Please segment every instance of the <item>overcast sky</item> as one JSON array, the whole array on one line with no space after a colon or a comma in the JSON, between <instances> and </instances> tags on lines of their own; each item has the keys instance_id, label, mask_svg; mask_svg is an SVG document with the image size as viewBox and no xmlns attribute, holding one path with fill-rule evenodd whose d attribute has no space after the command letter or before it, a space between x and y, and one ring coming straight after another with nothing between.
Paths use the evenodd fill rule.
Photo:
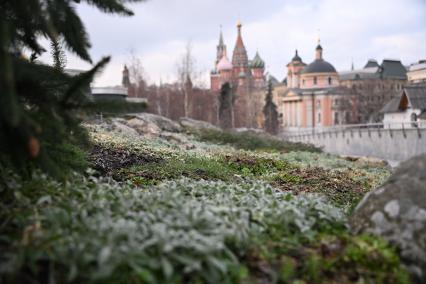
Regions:
<instances>
[{"instance_id":1,"label":"overcast sky","mask_svg":"<svg viewBox=\"0 0 426 284\"><path fill-rule=\"evenodd\" d=\"M236 21L241 18L243 39L250 59L254 57L257 49L266 63L267 70L281 81L286 75L285 65L292 59L296 48L305 63L310 63L313 59L317 38L319 33L324 51L324 58L334 65L338 71L349 70L353 59L355 68L361 68L370 57L380 61L384 58L392 58L401 59L404 64L408 65L421 59L426 59L426 0L150 0L146 2L130 5L136 15L132 17L120 17L103 14L93 8L82 5L78 10L88 30L92 45L91 53L94 60L98 60L102 55L112 55L112 61L96 80L96 85L108 86L121 84L121 72L124 64L129 61L131 49L141 59L150 82L173 81L176 77L176 63L183 52L187 42L191 40L198 70L203 73L206 80L215 60L220 25L221 25L230 58L236 41ZM88 69L89 65L68 54L67 68ZM43 59L48 61L48 55L44 55Z\"/></svg>"}]
</instances>

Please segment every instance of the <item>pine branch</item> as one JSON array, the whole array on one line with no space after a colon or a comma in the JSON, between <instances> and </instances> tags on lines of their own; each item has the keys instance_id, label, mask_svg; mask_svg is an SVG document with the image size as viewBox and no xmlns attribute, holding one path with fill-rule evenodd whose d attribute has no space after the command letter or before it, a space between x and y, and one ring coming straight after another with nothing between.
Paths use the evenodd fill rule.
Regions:
<instances>
[{"instance_id":1,"label":"pine branch","mask_svg":"<svg viewBox=\"0 0 426 284\"><path fill-rule=\"evenodd\" d=\"M49 3L47 10L49 18L48 25L49 28L48 33L53 42L58 36L63 35L64 42L68 49L75 53L82 59L89 62L92 62L89 53L88 55L88 50L91 46L84 26L81 20L77 14L74 7L69 4L69 1L65 0L57 0Z\"/></svg>"},{"instance_id":2,"label":"pine branch","mask_svg":"<svg viewBox=\"0 0 426 284\"><path fill-rule=\"evenodd\" d=\"M134 14L131 10L124 6L123 2L141 2L146 0L136 0L126 1L118 0L120 1L114 0L83 0L86 2L90 5L96 6L99 9L104 12L109 13L113 13L120 14L126 16L131 16Z\"/></svg>"},{"instance_id":3,"label":"pine branch","mask_svg":"<svg viewBox=\"0 0 426 284\"><path fill-rule=\"evenodd\" d=\"M90 82L92 82L94 76L98 72L110 61L110 57L104 57L90 70L74 77L70 86L67 91L66 91L61 103L65 107L71 107L71 105L74 107L79 106L81 101L81 96L85 96L87 94L83 91L82 93L82 88L89 87ZM75 97L80 96L80 100Z\"/></svg>"},{"instance_id":4,"label":"pine branch","mask_svg":"<svg viewBox=\"0 0 426 284\"><path fill-rule=\"evenodd\" d=\"M65 53L61 44L57 39L53 39L51 42L51 53L53 58L54 64L55 69L56 69L59 71L63 71L66 65L66 57Z\"/></svg>"}]
</instances>

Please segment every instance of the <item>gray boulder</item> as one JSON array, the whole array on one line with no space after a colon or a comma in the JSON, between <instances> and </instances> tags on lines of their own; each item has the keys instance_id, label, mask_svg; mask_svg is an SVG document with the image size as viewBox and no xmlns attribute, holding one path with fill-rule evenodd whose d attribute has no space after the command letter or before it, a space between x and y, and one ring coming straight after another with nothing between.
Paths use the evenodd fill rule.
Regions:
<instances>
[{"instance_id":1,"label":"gray boulder","mask_svg":"<svg viewBox=\"0 0 426 284\"><path fill-rule=\"evenodd\" d=\"M240 133L244 133L261 134L266 134L266 133L263 129L255 128L247 128L243 127L241 128L235 128L234 131Z\"/></svg>"},{"instance_id":2,"label":"gray boulder","mask_svg":"<svg viewBox=\"0 0 426 284\"><path fill-rule=\"evenodd\" d=\"M135 130L141 135L157 136L161 134L161 129L154 123L134 117L134 118L129 119L126 121L126 125L131 128Z\"/></svg>"},{"instance_id":3,"label":"gray boulder","mask_svg":"<svg viewBox=\"0 0 426 284\"><path fill-rule=\"evenodd\" d=\"M140 113L136 114L128 115L125 117L128 119L137 119L142 121L146 124L153 124L163 131L174 132L181 132L182 129L180 125L176 122L172 121L172 120L162 116L148 113Z\"/></svg>"},{"instance_id":4,"label":"gray boulder","mask_svg":"<svg viewBox=\"0 0 426 284\"><path fill-rule=\"evenodd\" d=\"M122 133L126 135L137 136L138 134L138 132L133 128L127 125L126 126L126 121L123 119L122 119L116 118L118 119L113 119L111 125L114 130L118 132Z\"/></svg>"},{"instance_id":5,"label":"gray boulder","mask_svg":"<svg viewBox=\"0 0 426 284\"><path fill-rule=\"evenodd\" d=\"M179 121L180 125L185 129L192 131L199 131L204 129L220 131L222 130L219 127L215 126L214 125L207 122L193 119L187 117L183 117L179 119Z\"/></svg>"},{"instance_id":6,"label":"gray boulder","mask_svg":"<svg viewBox=\"0 0 426 284\"><path fill-rule=\"evenodd\" d=\"M366 195L357 207L350 221L351 228L354 233L360 233L365 232L381 236L398 247L401 259L413 276L416 282L421 283L426 283L426 155L424 154L403 163L398 167L393 175L387 180L385 184Z\"/></svg>"}]
</instances>

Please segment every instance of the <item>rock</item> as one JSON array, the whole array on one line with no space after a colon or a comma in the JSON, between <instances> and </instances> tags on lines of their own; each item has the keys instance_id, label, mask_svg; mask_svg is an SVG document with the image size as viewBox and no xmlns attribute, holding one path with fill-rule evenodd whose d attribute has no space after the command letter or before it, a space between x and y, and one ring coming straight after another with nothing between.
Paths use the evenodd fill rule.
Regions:
<instances>
[{"instance_id":1,"label":"rock","mask_svg":"<svg viewBox=\"0 0 426 284\"><path fill-rule=\"evenodd\" d=\"M114 130L115 130L126 135L132 135L137 136L138 134L138 132L133 128L125 124L126 122L125 120L119 119L114 119L111 124L113 129Z\"/></svg>"},{"instance_id":2,"label":"rock","mask_svg":"<svg viewBox=\"0 0 426 284\"><path fill-rule=\"evenodd\" d=\"M242 127L244 128L238 128L234 129L235 131L240 133L243 132L251 133L256 134L266 134L266 133L263 129L253 128L248 128Z\"/></svg>"},{"instance_id":3,"label":"rock","mask_svg":"<svg viewBox=\"0 0 426 284\"><path fill-rule=\"evenodd\" d=\"M174 142L180 144L186 143L187 142L185 138L184 137L180 135L175 133L165 132L161 134L160 137L170 142Z\"/></svg>"},{"instance_id":4,"label":"rock","mask_svg":"<svg viewBox=\"0 0 426 284\"><path fill-rule=\"evenodd\" d=\"M158 115L147 113L137 113L139 114L127 115L126 118L131 119L138 119L143 121L148 124L154 124L160 129L163 131L172 132L181 132L182 128L181 127L178 123L171 120L165 117Z\"/></svg>"},{"instance_id":5,"label":"rock","mask_svg":"<svg viewBox=\"0 0 426 284\"><path fill-rule=\"evenodd\" d=\"M144 135L146 134L156 136L160 135L161 131L161 129L155 124L154 123L139 119L140 118L135 117L126 121L126 125L132 128L138 132L139 134Z\"/></svg>"},{"instance_id":6,"label":"rock","mask_svg":"<svg viewBox=\"0 0 426 284\"><path fill-rule=\"evenodd\" d=\"M343 155L341 157L346 160L349 161L357 163L361 165L369 166L374 167L390 167L387 161L380 159L372 157L347 156Z\"/></svg>"},{"instance_id":7,"label":"rock","mask_svg":"<svg viewBox=\"0 0 426 284\"><path fill-rule=\"evenodd\" d=\"M214 126L214 125L204 121L201 121L185 117L183 117L179 119L179 122L182 127L188 130L197 131L204 129L219 131L221 131L222 130L218 127Z\"/></svg>"},{"instance_id":8,"label":"rock","mask_svg":"<svg viewBox=\"0 0 426 284\"><path fill-rule=\"evenodd\" d=\"M416 282L421 283L426 283L426 153L403 163L398 167L393 175L388 179L384 185L367 194L356 208L350 221L351 229L354 233L371 233L382 237L398 247L402 261L411 273Z\"/></svg>"}]
</instances>

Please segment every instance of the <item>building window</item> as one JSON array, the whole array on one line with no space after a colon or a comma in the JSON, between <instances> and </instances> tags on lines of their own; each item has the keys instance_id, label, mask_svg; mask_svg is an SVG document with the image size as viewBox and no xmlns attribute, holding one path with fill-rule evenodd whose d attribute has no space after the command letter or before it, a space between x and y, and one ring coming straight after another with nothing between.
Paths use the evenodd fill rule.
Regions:
<instances>
[{"instance_id":1,"label":"building window","mask_svg":"<svg viewBox=\"0 0 426 284\"><path fill-rule=\"evenodd\" d=\"M302 85L305 85L305 80L303 78L302 83Z\"/></svg>"},{"instance_id":2,"label":"building window","mask_svg":"<svg viewBox=\"0 0 426 284\"><path fill-rule=\"evenodd\" d=\"M334 99L333 102L333 106L338 106L338 103L339 105L338 99Z\"/></svg>"},{"instance_id":3,"label":"building window","mask_svg":"<svg viewBox=\"0 0 426 284\"><path fill-rule=\"evenodd\" d=\"M335 112L334 115L334 125L338 125L339 123L339 116L338 112Z\"/></svg>"},{"instance_id":4,"label":"building window","mask_svg":"<svg viewBox=\"0 0 426 284\"><path fill-rule=\"evenodd\" d=\"M328 79L328 84L331 85L332 83L332 79L330 76Z\"/></svg>"},{"instance_id":5,"label":"building window","mask_svg":"<svg viewBox=\"0 0 426 284\"><path fill-rule=\"evenodd\" d=\"M317 85L317 77L314 77L313 80L313 84L316 85Z\"/></svg>"},{"instance_id":6,"label":"building window","mask_svg":"<svg viewBox=\"0 0 426 284\"><path fill-rule=\"evenodd\" d=\"M346 124L350 122L350 114L351 113L347 112L345 114L345 122Z\"/></svg>"},{"instance_id":7,"label":"building window","mask_svg":"<svg viewBox=\"0 0 426 284\"><path fill-rule=\"evenodd\" d=\"M321 108L321 101L319 100L317 100L316 104L316 108L319 109Z\"/></svg>"},{"instance_id":8,"label":"building window","mask_svg":"<svg viewBox=\"0 0 426 284\"><path fill-rule=\"evenodd\" d=\"M317 118L317 123L321 123L321 113L318 113Z\"/></svg>"},{"instance_id":9,"label":"building window","mask_svg":"<svg viewBox=\"0 0 426 284\"><path fill-rule=\"evenodd\" d=\"M412 124L411 123L412 127L416 127L418 126L417 121L417 115L416 113L412 113L410 117Z\"/></svg>"}]
</instances>

